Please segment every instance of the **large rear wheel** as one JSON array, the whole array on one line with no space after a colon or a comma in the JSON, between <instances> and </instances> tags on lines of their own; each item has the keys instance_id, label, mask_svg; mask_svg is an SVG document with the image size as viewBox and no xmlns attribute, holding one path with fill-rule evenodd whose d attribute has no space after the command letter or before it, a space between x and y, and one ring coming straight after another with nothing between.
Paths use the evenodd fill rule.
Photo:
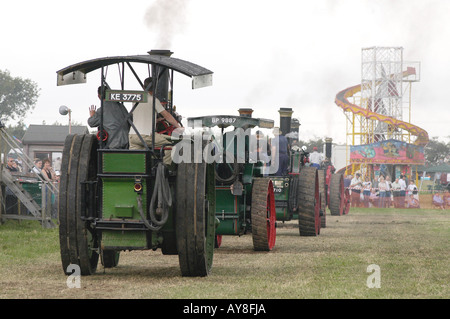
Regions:
<instances>
[{"instance_id":1,"label":"large rear wheel","mask_svg":"<svg viewBox=\"0 0 450 319\"><path fill-rule=\"evenodd\" d=\"M321 228L325 228L326 226L326 210L327 206L326 201L327 197L326 196L326 190L325 171L323 170L318 170L319 191L320 195L320 202L321 206L320 211Z\"/></svg>"},{"instance_id":2,"label":"large rear wheel","mask_svg":"<svg viewBox=\"0 0 450 319\"><path fill-rule=\"evenodd\" d=\"M276 229L275 225L276 221L276 215L274 194L272 181L267 178L255 178L252 189L251 211L252 229L252 235L254 250L257 251L269 251L273 249L276 239Z\"/></svg>"},{"instance_id":3,"label":"large rear wheel","mask_svg":"<svg viewBox=\"0 0 450 319\"><path fill-rule=\"evenodd\" d=\"M297 199L299 204L298 211L299 211L298 220L300 236L317 236L320 232L320 199L318 175L317 169L313 167L303 167L300 172L300 175L298 189L298 195Z\"/></svg>"},{"instance_id":4,"label":"large rear wheel","mask_svg":"<svg viewBox=\"0 0 450 319\"><path fill-rule=\"evenodd\" d=\"M59 228L60 242L60 247L63 269L67 274L67 267L71 264L77 264L80 268L82 275L92 275L96 270L99 256L98 253L98 240L94 230L89 227L89 222L82 220L82 215L86 216L88 208L95 211L95 201L90 203L89 198L95 198L95 196L87 198L86 193L87 188L91 192L95 192L95 183L97 176L97 141L94 135L69 135L66 139L63 151L63 155L61 171L59 203L59 214L60 224Z\"/></svg>"},{"instance_id":5,"label":"large rear wheel","mask_svg":"<svg viewBox=\"0 0 450 319\"><path fill-rule=\"evenodd\" d=\"M214 166L203 163L183 163L178 164L176 186L176 237L180 268L183 276L207 276L210 272L212 267L215 239L215 189Z\"/></svg>"},{"instance_id":6,"label":"large rear wheel","mask_svg":"<svg viewBox=\"0 0 450 319\"><path fill-rule=\"evenodd\" d=\"M344 183L343 174L332 174L330 182L330 209L331 215L337 216L345 214L345 202Z\"/></svg>"}]
</instances>

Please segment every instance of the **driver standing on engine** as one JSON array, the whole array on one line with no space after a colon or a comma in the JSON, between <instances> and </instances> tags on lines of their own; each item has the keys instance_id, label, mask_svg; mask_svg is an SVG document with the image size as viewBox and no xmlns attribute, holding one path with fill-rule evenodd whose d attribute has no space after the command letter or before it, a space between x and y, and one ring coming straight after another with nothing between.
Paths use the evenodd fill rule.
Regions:
<instances>
[{"instance_id":1,"label":"driver standing on engine","mask_svg":"<svg viewBox=\"0 0 450 319\"><path fill-rule=\"evenodd\" d=\"M152 121L153 117L152 115L153 103L153 87L152 78L150 77L144 80L144 87L146 88L150 85L148 92L148 103L140 103L133 112L134 116L134 125L141 135L143 139L148 145L152 145L152 131L153 125ZM158 115L160 115L168 122L176 128L181 128L181 126L175 118L164 108L159 100L155 97L155 110ZM145 149L145 145L143 145L138 135L133 129L130 135L130 149ZM171 144L170 136L161 134L155 132L155 147L161 147L165 144ZM166 165L172 163L171 156L171 152L166 150L163 161Z\"/></svg>"},{"instance_id":2,"label":"driver standing on engine","mask_svg":"<svg viewBox=\"0 0 450 319\"><path fill-rule=\"evenodd\" d=\"M130 127L129 123L125 120L128 116L128 111L121 103L105 100L105 91L103 97L103 130L106 132L100 133L101 138L106 138L106 143L105 148L110 149L127 149L129 146L128 134L129 134ZM90 127L100 127L101 121L101 114L102 106L98 110L94 104L89 109L90 116L87 122ZM99 99L102 99L101 92L101 85L98 89L98 95Z\"/></svg>"}]
</instances>

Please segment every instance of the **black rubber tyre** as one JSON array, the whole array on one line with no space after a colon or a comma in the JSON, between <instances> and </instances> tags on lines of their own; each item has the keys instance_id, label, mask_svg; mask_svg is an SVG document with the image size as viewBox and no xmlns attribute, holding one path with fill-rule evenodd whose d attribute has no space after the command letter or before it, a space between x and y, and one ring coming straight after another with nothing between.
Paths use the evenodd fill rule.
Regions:
<instances>
[{"instance_id":1,"label":"black rubber tyre","mask_svg":"<svg viewBox=\"0 0 450 319\"><path fill-rule=\"evenodd\" d=\"M81 215L86 209L86 199L84 195L84 189L83 185L88 185L84 182L93 181L97 178L97 141L94 135L69 135L66 140L63 152L63 158L61 170L60 187L59 208L60 226L59 230L60 238L60 247L63 269L67 274L67 268L69 264L75 264L80 265L81 275L90 275L96 272L98 261L98 241L95 232L89 227L88 222L81 221Z\"/></svg>"},{"instance_id":2,"label":"black rubber tyre","mask_svg":"<svg viewBox=\"0 0 450 319\"><path fill-rule=\"evenodd\" d=\"M300 176L298 188L298 221L300 236L316 236L320 234L320 199L318 175L317 169L313 167L303 167L300 172Z\"/></svg>"},{"instance_id":3,"label":"black rubber tyre","mask_svg":"<svg viewBox=\"0 0 450 319\"><path fill-rule=\"evenodd\" d=\"M197 163L180 163L177 170L176 191L176 237L180 268L183 276L207 276L210 272L212 267L215 239L215 189L214 166L203 163Z\"/></svg>"},{"instance_id":4,"label":"black rubber tyre","mask_svg":"<svg viewBox=\"0 0 450 319\"><path fill-rule=\"evenodd\" d=\"M335 216L339 216L344 214L345 207L345 203L344 184L343 174L332 174L330 182L330 211L331 215Z\"/></svg>"},{"instance_id":5,"label":"black rubber tyre","mask_svg":"<svg viewBox=\"0 0 450 319\"><path fill-rule=\"evenodd\" d=\"M269 251L273 249L276 239L276 228L275 226L276 220L275 201L272 181L268 178L255 178L253 182L251 206L251 217L252 225L251 225L254 250L257 251Z\"/></svg>"},{"instance_id":6,"label":"black rubber tyre","mask_svg":"<svg viewBox=\"0 0 450 319\"><path fill-rule=\"evenodd\" d=\"M326 190L325 171L323 170L318 170L319 191L320 195L320 201L321 205L320 214L321 224L321 228L325 228L326 226L326 212L327 208L326 199Z\"/></svg>"}]
</instances>

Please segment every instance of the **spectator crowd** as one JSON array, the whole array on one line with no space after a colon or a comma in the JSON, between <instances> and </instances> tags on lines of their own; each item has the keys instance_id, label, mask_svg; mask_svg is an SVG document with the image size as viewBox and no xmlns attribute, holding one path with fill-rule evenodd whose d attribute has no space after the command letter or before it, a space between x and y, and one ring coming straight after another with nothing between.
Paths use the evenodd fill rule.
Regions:
<instances>
[{"instance_id":1,"label":"spectator crowd","mask_svg":"<svg viewBox=\"0 0 450 319\"><path fill-rule=\"evenodd\" d=\"M371 181L368 176L362 179L360 173L356 173L355 176L349 175L344 179L344 186L350 190L351 198L351 207L368 207L387 208L391 207L398 208L420 208L419 191L413 180L407 182L406 176L402 175L391 182L390 176L381 176ZM433 206L442 209L450 208L450 194L448 190L442 193L436 192L433 196Z\"/></svg>"}]
</instances>

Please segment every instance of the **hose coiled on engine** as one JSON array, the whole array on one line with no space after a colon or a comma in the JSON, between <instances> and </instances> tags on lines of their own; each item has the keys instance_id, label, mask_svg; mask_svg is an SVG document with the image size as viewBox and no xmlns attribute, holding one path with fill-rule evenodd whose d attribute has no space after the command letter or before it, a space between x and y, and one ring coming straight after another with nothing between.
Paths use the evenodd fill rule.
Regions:
<instances>
[{"instance_id":1,"label":"hose coiled on engine","mask_svg":"<svg viewBox=\"0 0 450 319\"><path fill-rule=\"evenodd\" d=\"M172 197L168 180L165 175L165 168L163 164L159 161L156 171L156 177L153 191L149 207L149 214L150 218L149 222L143 212L142 205L142 200L141 195L138 195L137 202L138 200L138 209L141 217L146 227L153 231L161 229L163 225L167 222L169 215L169 207L172 206ZM158 209L161 216L159 220L155 213ZM157 207L155 210L155 204L157 200Z\"/></svg>"}]
</instances>

